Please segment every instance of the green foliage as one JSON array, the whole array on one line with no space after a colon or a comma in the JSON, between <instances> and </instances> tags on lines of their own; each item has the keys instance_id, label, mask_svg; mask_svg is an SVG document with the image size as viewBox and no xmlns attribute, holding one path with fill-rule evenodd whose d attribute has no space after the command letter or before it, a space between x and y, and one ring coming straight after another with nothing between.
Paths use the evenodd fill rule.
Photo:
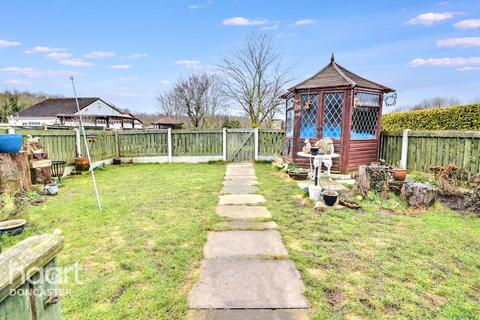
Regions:
<instances>
[{"instance_id":1,"label":"green foliage","mask_svg":"<svg viewBox=\"0 0 480 320\"><path fill-rule=\"evenodd\" d=\"M10 115L23 110L39 102L48 98L57 97L59 96L53 96L42 93L34 93L26 91L21 92L16 90L10 91L6 91L0 92L0 122L6 122L8 121L7 117Z\"/></svg>"},{"instance_id":2,"label":"green foliage","mask_svg":"<svg viewBox=\"0 0 480 320\"><path fill-rule=\"evenodd\" d=\"M234 128L241 128L241 124L239 120L236 119L228 120L229 119L225 120L222 127L225 128L229 129Z\"/></svg>"},{"instance_id":3,"label":"green foliage","mask_svg":"<svg viewBox=\"0 0 480 320\"><path fill-rule=\"evenodd\" d=\"M422 130L480 130L480 104L473 104L446 108L440 108L387 114L382 116L382 130L399 130L403 129Z\"/></svg>"}]
</instances>

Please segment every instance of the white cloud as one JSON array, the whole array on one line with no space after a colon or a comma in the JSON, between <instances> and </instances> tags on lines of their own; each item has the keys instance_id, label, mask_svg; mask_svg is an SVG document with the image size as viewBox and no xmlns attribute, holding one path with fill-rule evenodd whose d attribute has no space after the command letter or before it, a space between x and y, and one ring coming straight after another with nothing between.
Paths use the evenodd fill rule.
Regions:
<instances>
[{"instance_id":1,"label":"white cloud","mask_svg":"<svg viewBox=\"0 0 480 320\"><path fill-rule=\"evenodd\" d=\"M130 77L120 77L115 80L119 81L136 81L140 79L136 76L132 76Z\"/></svg>"},{"instance_id":2,"label":"white cloud","mask_svg":"<svg viewBox=\"0 0 480 320\"><path fill-rule=\"evenodd\" d=\"M36 46L31 49L25 52L30 53L36 53L34 52L42 53L59 52L66 51L66 49L62 48L52 48L44 46Z\"/></svg>"},{"instance_id":3,"label":"white cloud","mask_svg":"<svg viewBox=\"0 0 480 320\"><path fill-rule=\"evenodd\" d=\"M71 58L73 59L68 59L60 60L60 64L73 66L78 67L89 67L94 65L94 64L83 60L79 58Z\"/></svg>"},{"instance_id":4,"label":"white cloud","mask_svg":"<svg viewBox=\"0 0 480 320\"><path fill-rule=\"evenodd\" d=\"M196 4L188 6L188 9L192 10L196 10L205 8L211 5L212 3L213 5L213 1L208 1L203 3L197 4Z\"/></svg>"},{"instance_id":5,"label":"white cloud","mask_svg":"<svg viewBox=\"0 0 480 320\"><path fill-rule=\"evenodd\" d=\"M298 20L293 23L294 26L302 26L314 24L316 23L316 20L310 19L304 19L302 20Z\"/></svg>"},{"instance_id":6,"label":"white cloud","mask_svg":"<svg viewBox=\"0 0 480 320\"><path fill-rule=\"evenodd\" d=\"M13 79L11 80L7 80L6 83L11 85L18 86L26 86L30 85L30 83L29 81Z\"/></svg>"},{"instance_id":7,"label":"white cloud","mask_svg":"<svg viewBox=\"0 0 480 320\"><path fill-rule=\"evenodd\" d=\"M174 63L177 65L183 65L189 67L196 65L200 65L200 61L196 60L178 60Z\"/></svg>"},{"instance_id":8,"label":"white cloud","mask_svg":"<svg viewBox=\"0 0 480 320\"><path fill-rule=\"evenodd\" d=\"M108 68L112 69L129 69L133 66L129 64L115 64L117 65L113 65Z\"/></svg>"},{"instance_id":9,"label":"white cloud","mask_svg":"<svg viewBox=\"0 0 480 320\"><path fill-rule=\"evenodd\" d=\"M440 40L437 42L437 46L442 47L480 47L480 37L466 37L462 38L449 38Z\"/></svg>"},{"instance_id":10,"label":"white cloud","mask_svg":"<svg viewBox=\"0 0 480 320\"><path fill-rule=\"evenodd\" d=\"M115 56L115 53L111 51L93 51L86 54L85 55L86 58L95 59L99 59L111 57Z\"/></svg>"},{"instance_id":11,"label":"white cloud","mask_svg":"<svg viewBox=\"0 0 480 320\"><path fill-rule=\"evenodd\" d=\"M464 72L473 71L480 70L480 67L473 67L469 66L465 66L463 67L455 69L458 71Z\"/></svg>"},{"instance_id":12,"label":"white cloud","mask_svg":"<svg viewBox=\"0 0 480 320\"><path fill-rule=\"evenodd\" d=\"M16 41L12 41L0 39L0 48L4 48L11 47L20 46L21 44L20 42Z\"/></svg>"},{"instance_id":13,"label":"white cloud","mask_svg":"<svg viewBox=\"0 0 480 320\"><path fill-rule=\"evenodd\" d=\"M273 24L275 25L267 26L260 28L260 30L265 31L275 30L278 29L279 25L277 24Z\"/></svg>"},{"instance_id":14,"label":"white cloud","mask_svg":"<svg viewBox=\"0 0 480 320\"><path fill-rule=\"evenodd\" d=\"M45 58L46 57L50 59L57 60L63 60L67 59L71 57L71 54L66 52L51 52L47 54L46 54Z\"/></svg>"},{"instance_id":15,"label":"white cloud","mask_svg":"<svg viewBox=\"0 0 480 320\"><path fill-rule=\"evenodd\" d=\"M0 69L0 71L10 73L15 75L24 77L29 78L66 78L70 76L78 76L83 75L79 73L66 70L37 70L33 68L27 67L24 68L20 67L9 67Z\"/></svg>"},{"instance_id":16,"label":"white cloud","mask_svg":"<svg viewBox=\"0 0 480 320\"><path fill-rule=\"evenodd\" d=\"M467 19L458 22L454 24L454 27L458 29L473 29L480 28L480 19Z\"/></svg>"},{"instance_id":17,"label":"white cloud","mask_svg":"<svg viewBox=\"0 0 480 320\"><path fill-rule=\"evenodd\" d=\"M126 56L122 58L129 59L138 59L147 57L147 54L143 53L137 53L127 56Z\"/></svg>"},{"instance_id":18,"label":"white cloud","mask_svg":"<svg viewBox=\"0 0 480 320\"><path fill-rule=\"evenodd\" d=\"M268 23L268 20L262 19L250 19L243 17L234 17L223 20L223 25L234 26L245 26L260 25L264 25Z\"/></svg>"},{"instance_id":19,"label":"white cloud","mask_svg":"<svg viewBox=\"0 0 480 320\"><path fill-rule=\"evenodd\" d=\"M160 80L160 84L163 85L170 85L171 82L167 80Z\"/></svg>"},{"instance_id":20,"label":"white cloud","mask_svg":"<svg viewBox=\"0 0 480 320\"><path fill-rule=\"evenodd\" d=\"M415 59L407 64L412 67L427 66L457 66L480 65L480 57L446 57L444 58L430 58L426 59L420 58Z\"/></svg>"},{"instance_id":21,"label":"white cloud","mask_svg":"<svg viewBox=\"0 0 480 320\"><path fill-rule=\"evenodd\" d=\"M416 17L405 22L405 24L411 25L415 25L420 24L430 26L435 24L436 23L447 20L452 19L456 13L450 12L437 13L429 12L429 13L425 13L421 14Z\"/></svg>"}]
</instances>

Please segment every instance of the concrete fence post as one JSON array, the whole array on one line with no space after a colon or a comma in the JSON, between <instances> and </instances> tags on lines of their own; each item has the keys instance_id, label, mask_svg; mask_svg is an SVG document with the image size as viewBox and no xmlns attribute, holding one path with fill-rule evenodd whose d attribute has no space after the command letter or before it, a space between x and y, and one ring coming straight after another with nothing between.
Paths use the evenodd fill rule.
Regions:
<instances>
[{"instance_id":1,"label":"concrete fence post","mask_svg":"<svg viewBox=\"0 0 480 320\"><path fill-rule=\"evenodd\" d=\"M170 128L167 129L168 143L168 161L169 163L173 162L173 153L172 136L172 129Z\"/></svg>"},{"instance_id":2,"label":"concrete fence post","mask_svg":"<svg viewBox=\"0 0 480 320\"><path fill-rule=\"evenodd\" d=\"M255 128L254 131L254 147L255 155L254 157L255 161L258 161L259 155L259 132L258 128Z\"/></svg>"},{"instance_id":3,"label":"concrete fence post","mask_svg":"<svg viewBox=\"0 0 480 320\"><path fill-rule=\"evenodd\" d=\"M223 128L223 161L227 162L227 129L225 128Z\"/></svg>"},{"instance_id":4,"label":"concrete fence post","mask_svg":"<svg viewBox=\"0 0 480 320\"><path fill-rule=\"evenodd\" d=\"M405 129L403 130L402 145L401 155L400 164L400 168L405 169L407 169L408 148L408 136L410 129Z\"/></svg>"},{"instance_id":5,"label":"concrete fence post","mask_svg":"<svg viewBox=\"0 0 480 320\"><path fill-rule=\"evenodd\" d=\"M15 134L15 127L8 127L8 134Z\"/></svg>"},{"instance_id":6,"label":"concrete fence post","mask_svg":"<svg viewBox=\"0 0 480 320\"><path fill-rule=\"evenodd\" d=\"M115 143L115 149L116 157L120 157L120 148L119 141L118 132L117 130L113 130Z\"/></svg>"},{"instance_id":7,"label":"concrete fence post","mask_svg":"<svg viewBox=\"0 0 480 320\"><path fill-rule=\"evenodd\" d=\"M81 145L80 130L77 128L74 129L75 135L75 141L76 151L77 157L81 157L82 153L81 149Z\"/></svg>"}]
</instances>

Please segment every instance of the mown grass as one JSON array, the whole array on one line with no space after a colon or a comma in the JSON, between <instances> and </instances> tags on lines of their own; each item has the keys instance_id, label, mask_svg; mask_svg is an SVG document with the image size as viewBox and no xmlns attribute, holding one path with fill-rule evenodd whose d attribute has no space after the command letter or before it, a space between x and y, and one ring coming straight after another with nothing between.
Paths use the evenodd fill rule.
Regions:
<instances>
[{"instance_id":1,"label":"mown grass","mask_svg":"<svg viewBox=\"0 0 480 320\"><path fill-rule=\"evenodd\" d=\"M100 213L97 209L90 177L84 176L65 180L65 184L56 197L51 197L43 206L29 208L30 223L22 236L2 238L4 248L26 237L36 234L51 232L56 228L60 228L65 238L65 246L59 255L59 263L63 266L70 266L78 262L81 268L80 279L83 284L69 282L62 286L71 292L62 299L63 319L184 319L187 308L186 296L196 278L207 230L219 219L214 210L222 184L225 166L217 164L152 164L148 165L123 165L119 167L111 166L96 172L105 212Z\"/></svg>"},{"instance_id":2,"label":"mown grass","mask_svg":"<svg viewBox=\"0 0 480 320\"><path fill-rule=\"evenodd\" d=\"M266 198L268 207L279 226L290 256L301 273L306 286L306 295L313 309L313 319L480 319L480 219L472 216L463 216L438 205L428 211L418 212L406 210L399 200L394 197L387 201L377 199L362 201L363 211L348 210L316 212L310 203L302 198L302 191L291 181L268 165L256 164L256 171L259 178L261 192Z\"/></svg>"}]
</instances>

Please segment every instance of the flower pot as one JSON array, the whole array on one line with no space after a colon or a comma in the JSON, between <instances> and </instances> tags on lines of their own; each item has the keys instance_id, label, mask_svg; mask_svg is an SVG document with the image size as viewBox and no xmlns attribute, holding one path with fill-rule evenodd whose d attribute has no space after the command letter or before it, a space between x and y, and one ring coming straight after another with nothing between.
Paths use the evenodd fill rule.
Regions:
<instances>
[{"instance_id":1,"label":"flower pot","mask_svg":"<svg viewBox=\"0 0 480 320\"><path fill-rule=\"evenodd\" d=\"M78 171L85 171L89 170L90 166L88 159L89 158L78 157L80 158L75 158L74 161L75 169Z\"/></svg>"},{"instance_id":2,"label":"flower pot","mask_svg":"<svg viewBox=\"0 0 480 320\"><path fill-rule=\"evenodd\" d=\"M405 169L392 169L391 171L393 179L399 181L405 181L407 174L407 170Z\"/></svg>"},{"instance_id":3,"label":"flower pot","mask_svg":"<svg viewBox=\"0 0 480 320\"><path fill-rule=\"evenodd\" d=\"M20 134L0 134L0 153L17 153L21 150L23 142L22 135Z\"/></svg>"},{"instance_id":4,"label":"flower pot","mask_svg":"<svg viewBox=\"0 0 480 320\"><path fill-rule=\"evenodd\" d=\"M311 147L310 152L311 155L318 155L319 149L318 147Z\"/></svg>"},{"instance_id":5,"label":"flower pot","mask_svg":"<svg viewBox=\"0 0 480 320\"><path fill-rule=\"evenodd\" d=\"M309 186L308 189L309 195L309 199L316 201L318 201L319 200L322 193L323 188L320 186Z\"/></svg>"},{"instance_id":6,"label":"flower pot","mask_svg":"<svg viewBox=\"0 0 480 320\"><path fill-rule=\"evenodd\" d=\"M0 223L0 235L5 234L11 235L15 235L20 234L23 230L27 222L28 221L21 219L17 219L19 220L9 220L1 222Z\"/></svg>"},{"instance_id":7,"label":"flower pot","mask_svg":"<svg viewBox=\"0 0 480 320\"><path fill-rule=\"evenodd\" d=\"M293 172L289 171L288 174L289 176L295 180L306 180L308 177L308 172Z\"/></svg>"},{"instance_id":8,"label":"flower pot","mask_svg":"<svg viewBox=\"0 0 480 320\"><path fill-rule=\"evenodd\" d=\"M54 183L50 183L45 186L45 190L47 191L49 195L56 195L58 192L58 185Z\"/></svg>"},{"instance_id":9,"label":"flower pot","mask_svg":"<svg viewBox=\"0 0 480 320\"><path fill-rule=\"evenodd\" d=\"M121 158L119 157L114 157L112 161L113 166L114 165L118 165L121 164Z\"/></svg>"},{"instance_id":10,"label":"flower pot","mask_svg":"<svg viewBox=\"0 0 480 320\"><path fill-rule=\"evenodd\" d=\"M336 192L323 192L323 199L326 205L329 206L334 206L337 201L338 197L338 193Z\"/></svg>"}]
</instances>

